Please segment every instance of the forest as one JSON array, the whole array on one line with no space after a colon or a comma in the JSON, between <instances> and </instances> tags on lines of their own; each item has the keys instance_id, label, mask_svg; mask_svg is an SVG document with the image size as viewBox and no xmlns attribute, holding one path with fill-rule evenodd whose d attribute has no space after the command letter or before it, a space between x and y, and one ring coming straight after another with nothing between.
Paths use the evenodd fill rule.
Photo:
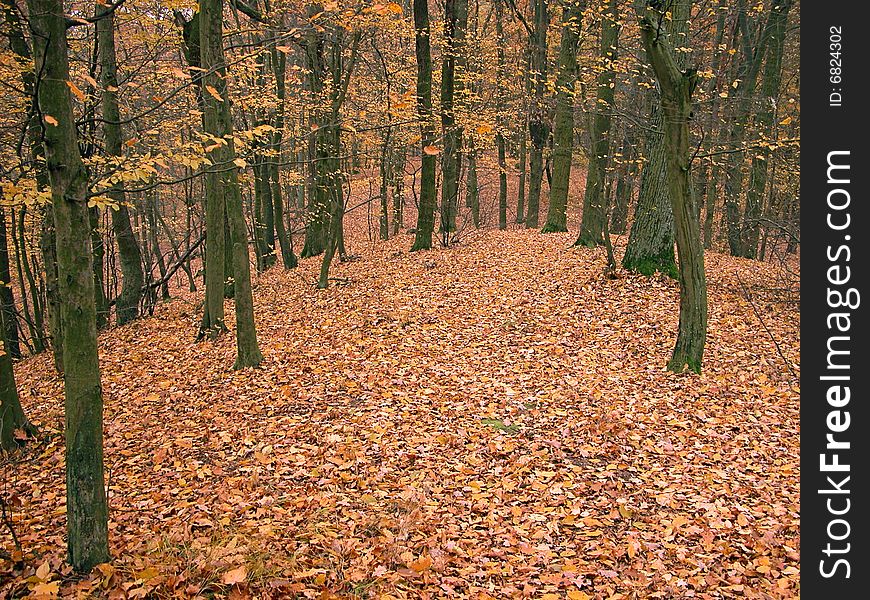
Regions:
<instances>
[{"instance_id":1,"label":"forest","mask_svg":"<svg viewBox=\"0 0 870 600\"><path fill-rule=\"evenodd\" d=\"M800 594L800 2L785 0L0 0L0 334L0 598L214 598L485 599L798 598Z\"/></svg>"}]
</instances>

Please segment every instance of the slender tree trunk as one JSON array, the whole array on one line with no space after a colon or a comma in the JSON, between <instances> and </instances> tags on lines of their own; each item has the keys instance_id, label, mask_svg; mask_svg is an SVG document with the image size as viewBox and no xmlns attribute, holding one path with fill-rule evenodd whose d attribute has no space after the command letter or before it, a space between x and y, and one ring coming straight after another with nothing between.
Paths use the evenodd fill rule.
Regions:
<instances>
[{"instance_id":1,"label":"slender tree trunk","mask_svg":"<svg viewBox=\"0 0 870 600\"><path fill-rule=\"evenodd\" d=\"M472 222L475 228L479 228L481 224L480 217L480 193L476 162L477 158L473 138L470 138L468 145L468 171L466 183L468 203L472 214Z\"/></svg>"},{"instance_id":2,"label":"slender tree trunk","mask_svg":"<svg viewBox=\"0 0 870 600\"><path fill-rule=\"evenodd\" d=\"M119 326L139 317L139 305L144 285L141 251L132 228L125 193L121 187L107 191L108 195L117 205L116 209L111 210L112 226L117 243L121 269L122 283L121 291L116 301L116 321ZM101 73L101 105L106 153L111 156L122 156L123 136L120 123L120 113L117 95L118 83L114 31L114 12L97 4L96 14L99 18L96 23L97 44Z\"/></svg>"},{"instance_id":3,"label":"slender tree trunk","mask_svg":"<svg viewBox=\"0 0 870 600\"><path fill-rule=\"evenodd\" d=\"M445 0L444 36L446 45L443 55L441 82L441 121L444 146L442 155L441 222L442 245L448 246L451 233L456 231L456 219L458 210L459 183L463 138L462 126L456 123L456 101L464 86L464 72L465 33L467 28L468 12L468 0Z\"/></svg>"},{"instance_id":4,"label":"slender tree trunk","mask_svg":"<svg viewBox=\"0 0 870 600\"><path fill-rule=\"evenodd\" d=\"M434 226L434 215L436 208L436 189L435 180L436 154L434 146L435 140L435 132L432 120L432 64L430 46L430 30L428 10L428 0L413 0L413 9L415 32L415 47L417 67L417 110L421 131L421 160L420 193L415 238L411 251L431 249Z\"/></svg>"},{"instance_id":5,"label":"slender tree trunk","mask_svg":"<svg viewBox=\"0 0 870 600\"><path fill-rule=\"evenodd\" d=\"M543 152L550 134L550 130L544 101L547 75L547 30L549 25L548 0L534 0L534 33L531 40L531 67L534 93L529 120L529 136L532 142L529 163L529 187L527 212L525 222L527 228L537 228L539 224L539 211L543 173Z\"/></svg>"},{"instance_id":6,"label":"slender tree trunk","mask_svg":"<svg viewBox=\"0 0 870 600\"><path fill-rule=\"evenodd\" d=\"M742 60L738 69L737 86L733 91L738 99L732 118L728 142L729 148L736 150L744 145L746 132L752 113L758 76L766 51L772 27L779 2L772 2L771 11L761 37L757 44L753 44L745 7L745 0L738 0L738 10L737 19L742 48ZM732 152L726 156L725 197L725 214L729 247L732 255L739 256L744 255L742 240L740 203L743 191L745 155L741 152Z\"/></svg>"},{"instance_id":7,"label":"slender tree trunk","mask_svg":"<svg viewBox=\"0 0 870 600\"><path fill-rule=\"evenodd\" d=\"M202 64L205 71L202 83L215 89L220 99L211 94L204 94L205 101L204 122L206 133L228 140L226 144L220 145L209 153L214 166L225 169L222 173L210 173L205 186L216 186L207 192L207 197L218 201L223 200L232 248L235 302L237 354L234 369L258 365L263 358L258 346L254 317L247 229L245 222L237 168L232 166L235 159L235 151L232 139L232 120L230 112L222 35L223 15L223 0L200 0L200 41Z\"/></svg>"},{"instance_id":8,"label":"slender tree trunk","mask_svg":"<svg viewBox=\"0 0 870 600\"><path fill-rule=\"evenodd\" d=\"M19 339L16 305L11 278L11 272L8 249L8 243L5 211L0 206L0 310L4 330L5 348L13 360L21 358Z\"/></svg>"},{"instance_id":9,"label":"slender tree trunk","mask_svg":"<svg viewBox=\"0 0 870 600\"><path fill-rule=\"evenodd\" d=\"M610 162L610 132L615 100L615 78L614 63L616 56L619 28L618 23L618 8L616 0L609 0L606 14L602 15L601 26L601 52L602 69L598 76L596 104L594 110L591 151L583 203L582 219L579 234L575 244L593 247L604 243L604 230L608 212L607 199L604 193L605 180Z\"/></svg>"},{"instance_id":10,"label":"slender tree trunk","mask_svg":"<svg viewBox=\"0 0 870 600\"><path fill-rule=\"evenodd\" d=\"M763 141L770 142L775 134L775 124L776 108L782 72L782 62L789 12L792 4L792 0L776 0L771 9L771 22L767 31L768 39L767 55L761 90L762 100L760 109L755 113L755 121L759 128ZM742 227L742 253L744 257L754 259L757 255L759 235L759 223L762 212L762 199L767 182L770 151L764 148L753 154L747 198Z\"/></svg>"},{"instance_id":11,"label":"slender tree trunk","mask_svg":"<svg viewBox=\"0 0 870 600\"><path fill-rule=\"evenodd\" d=\"M661 109L663 117L667 158L667 176L675 227L675 235L679 257L680 299L679 331L668 369L680 373L687 367L700 374L707 330L707 297L703 250L691 176L691 166L689 121L691 112L691 96L697 84L697 75L694 69L682 70L675 59L673 50L665 37L649 18L645 16L640 21L641 34L648 58L655 72L661 91Z\"/></svg>"},{"instance_id":12,"label":"slender tree trunk","mask_svg":"<svg viewBox=\"0 0 870 600\"><path fill-rule=\"evenodd\" d=\"M571 166L573 156L575 83L577 76L577 56L579 36L582 23L582 14L586 7L586 0L562 0L562 37L560 45L559 68L556 84L556 102L553 135L552 172L547 220L542 230L545 233L567 231L567 205Z\"/></svg>"},{"instance_id":13,"label":"slender tree trunk","mask_svg":"<svg viewBox=\"0 0 870 600\"><path fill-rule=\"evenodd\" d=\"M85 572L109 559L106 497L103 467L102 398L97 346L96 314L92 251L87 203L88 177L79 152L69 81L69 65L67 53L66 22L62 3L58 0L27 0L34 38L42 41L34 47L35 72L40 74L38 102L44 125L45 160L51 183L52 203L57 239L57 255L63 329L64 388L66 401L65 415L67 510L67 540L70 565L77 571ZM44 117L51 116L58 124L50 124Z\"/></svg>"}]
</instances>

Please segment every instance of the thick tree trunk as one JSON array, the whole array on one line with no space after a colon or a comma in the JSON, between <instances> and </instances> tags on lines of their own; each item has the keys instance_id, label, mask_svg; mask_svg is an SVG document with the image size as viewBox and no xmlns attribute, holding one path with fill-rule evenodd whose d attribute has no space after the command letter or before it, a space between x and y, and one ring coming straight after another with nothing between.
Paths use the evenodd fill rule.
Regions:
<instances>
[{"instance_id":1,"label":"thick tree trunk","mask_svg":"<svg viewBox=\"0 0 870 600\"><path fill-rule=\"evenodd\" d=\"M206 180L207 196L210 200L223 201L232 249L234 284L237 353L234 369L258 365L264 359L258 347L254 317L247 229L245 222L237 169L234 165L235 151L232 139L232 120L230 112L222 34L223 0L200 0L200 40L202 65L205 70L203 84L214 89L217 94L205 94L204 124L206 133L227 140L226 144L219 145L209 153L213 166L225 170L221 173L210 172Z\"/></svg>"},{"instance_id":2,"label":"thick tree trunk","mask_svg":"<svg viewBox=\"0 0 870 600\"><path fill-rule=\"evenodd\" d=\"M415 32L415 47L417 67L417 110L421 131L421 160L420 191L415 239L411 251L431 249L434 226L434 215L436 208L436 185L435 181L436 157L434 146L435 140L435 133L432 121L432 65L430 45L430 30L428 10L428 0L413 0L413 9Z\"/></svg>"},{"instance_id":3,"label":"thick tree trunk","mask_svg":"<svg viewBox=\"0 0 870 600\"><path fill-rule=\"evenodd\" d=\"M662 114L658 99L653 101L651 125L647 138L645 152L647 160L642 171L637 204L627 246L622 263L627 270L649 275L657 271L676 278L678 274L674 251L674 214L671 209L667 173L667 152ZM671 20L664 28L669 31L676 47L688 47L688 25L692 3L686 0L680 0L670 5ZM688 53L680 52L674 59L680 68L684 67Z\"/></svg>"},{"instance_id":4,"label":"thick tree trunk","mask_svg":"<svg viewBox=\"0 0 870 600\"><path fill-rule=\"evenodd\" d=\"M559 68L556 84L556 103L553 133L552 173L547 220L541 232L567 232L567 206L570 175L573 152L574 124L575 84L577 76L577 52L583 12L586 6L585 0L562 0L562 38L560 43Z\"/></svg>"},{"instance_id":5,"label":"thick tree trunk","mask_svg":"<svg viewBox=\"0 0 870 600\"><path fill-rule=\"evenodd\" d=\"M66 28L63 5L59 0L27 0L34 37L42 41L34 47L35 72L40 74L38 102L44 125L45 160L51 183L52 203L57 239L57 255L63 329L63 357L64 367L67 510L67 539L70 565L77 571L86 571L109 559L106 497L103 467L102 398L97 346L96 312L90 229L87 204L88 177L79 152L69 81ZM47 122L48 115L58 124Z\"/></svg>"},{"instance_id":6,"label":"thick tree trunk","mask_svg":"<svg viewBox=\"0 0 870 600\"><path fill-rule=\"evenodd\" d=\"M641 33L646 51L657 77L661 92L661 109L663 117L667 160L667 178L675 226L675 234L679 258L680 296L679 330L672 357L668 364L669 371L681 372L687 367L698 374L701 369L707 326L707 297L703 250L691 175L691 164L689 123L691 112L691 96L697 84L697 75L694 69L682 71L675 60L672 49L658 28L646 16L640 20Z\"/></svg>"}]
</instances>

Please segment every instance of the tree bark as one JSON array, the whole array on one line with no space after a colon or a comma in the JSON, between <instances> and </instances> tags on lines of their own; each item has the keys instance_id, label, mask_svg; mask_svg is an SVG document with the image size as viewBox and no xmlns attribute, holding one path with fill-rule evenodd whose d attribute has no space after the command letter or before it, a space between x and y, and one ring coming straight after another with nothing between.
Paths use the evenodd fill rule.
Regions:
<instances>
[{"instance_id":1,"label":"tree bark","mask_svg":"<svg viewBox=\"0 0 870 600\"><path fill-rule=\"evenodd\" d=\"M121 291L116 300L116 324L123 325L139 316L139 305L144 285L141 251L133 231L124 190L119 187L108 191L107 195L118 205L111 213L113 231L118 247L122 279ZM120 157L122 153L123 141L117 92L118 87L116 54L114 32L114 12L97 4L96 13L98 19L96 23L97 46L99 54L102 92L101 104L105 150L108 155Z\"/></svg>"},{"instance_id":2,"label":"tree bark","mask_svg":"<svg viewBox=\"0 0 870 600\"><path fill-rule=\"evenodd\" d=\"M547 220L541 232L567 232L567 205L571 166L573 155L575 88L577 74L577 52L583 12L587 6L585 0L562 0L562 38L560 43L559 68L556 84L556 103L553 134L552 173Z\"/></svg>"},{"instance_id":3,"label":"tree bark","mask_svg":"<svg viewBox=\"0 0 870 600\"><path fill-rule=\"evenodd\" d=\"M34 47L35 72L40 74L38 102L42 122L46 164L51 184L53 210L57 240L57 254L63 335L63 356L64 368L67 510L67 536L69 562L76 571L84 572L109 559L106 497L103 467L102 398L98 358L93 261L87 203L88 177L79 152L69 81L66 28L63 5L59 0L28 0L30 24L38 43ZM50 116L56 125L46 119Z\"/></svg>"},{"instance_id":4,"label":"tree bark","mask_svg":"<svg viewBox=\"0 0 870 600\"><path fill-rule=\"evenodd\" d=\"M771 9L771 21L767 32L768 38L767 55L762 82L761 97L761 105L755 114L755 121L764 142L770 143L775 133L775 121L777 101L782 73L782 61L789 13L793 0L775 0ZM768 148L762 143L762 149L754 153L751 166L749 185L741 232L742 241L741 248L744 257L753 259L757 257L759 237L760 220L762 212L762 200L768 177L768 170L771 154Z\"/></svg>"},{"instance_id":5,"label":"tree bark","mask_svg":"<svg viewBox=\"0 0 870 600\"><path fill-rule=\"evenodd\" d=\"M534 31L531 37L531 71L534 94L529 119L529 133L532 143L529 160L529 180L528 203L525 224L527 228L537 228L539 224L539 212L543 173L543 152L550 134L550 128L544 103L547 74L547 30L549 25L548 0L534 0Z\"/></svg>"},{"instance_id":6,"label":"tree bark","mask_svg":"<svg viewBox=\"0 0 870 600\"><path fill-rule=\"evenodd\" d=\"M430 30L428 10L428 0L413 0L413 11L415 31L415 48L417 68L417 110L421 131L421 158L420 193L415 238L411 251L431 249L434 226L434 215L436 208L436 185L435 181L436 155L434 150L435 132L432 122L432 65L430 45Z\"/></svg>"},{"instance_id":7,"label":"tree bark","mask_svg":"<svg viewBox=\"0 0 870 600\"><path fill-rule=\"evenodd\" d=\"M691 96L697 84L697 75L694 69L682 71L675 60L672 47L647 15L640 19L641 34L648 58L655 72L661 91L661 111L663 116L667 162L667 180L675 226L675 234L679 259L680 291L679 331L668 369L680 373L687 367L696 373L700 373L706 337L707 321L707 297L703 249L691 175L690 134Z\"/></svg>"},{"instance_id":8,"label":"tree bark","mask_svg":"<svg viewBox=\"0 0 870 600\"><path fill-rule=\"evenodd\" d=\"M606 175L610 162L610 132L615 100L615 78L614 63L616 56L619 28L618 23L618 8L616 0L609 0L606 13L602 15L600 55L602 63L602 69L598 76L596 102L594 110L591 151L584 195L581 225L575 245L594 247L604 243L604 232L608 210L608 200L604 192Z\"/></svg>"},{"instance_id":9,"label":"tree bark","mask_svg":"<svg viewBox=\"0 0 870 600\"><path fill-rule=\"evenodd\" d=\"M212 202L223 204L229 231L229 240L232 247L232 260L234 279L237 354L234 369L258 365L263 358L258 346L254 317L247 230L243 211L241 193L238 180L238 169L234 166L235 152L232 136L233 131L225 61L222 44L223 0L200 0L200 42L202 66L205 70L203 84L209 93L203 94L205 108L203 117L205 133L227 142L215 146L208 154L214 168L224 169L221 173L209 172L205 182L207 198ZM216 90L213 95L208 87ZM210 293L206 296L211 300Z\"/></svg>"}]
</instances>

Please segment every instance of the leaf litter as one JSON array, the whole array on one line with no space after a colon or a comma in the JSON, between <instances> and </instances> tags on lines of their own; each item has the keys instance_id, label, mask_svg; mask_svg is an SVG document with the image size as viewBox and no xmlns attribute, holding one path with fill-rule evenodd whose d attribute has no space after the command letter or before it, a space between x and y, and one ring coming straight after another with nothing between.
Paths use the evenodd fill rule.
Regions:
<instances>
[{"instance_id":1,"label":"leaf litter","mask_svg":"<svg viewBox=\"0 0 870 600\"><path fill-rule=\"evenodd\" d=\"M221 598L792 598L799 597L799 386L784 360L799 368L799 317L796 307L769 299L750 306L739 282L761 289L776 277L777 266L707 253L711 316L702 375L674 375L664 369L677 330L678 285L664 276L604 276L604 250L569 249L573 236L513 230L473 232L454 248L410 254L410 236L361 246L358 260L334 265L333 275L345 284L315 290L318 259L304 260L297 271L270 270L256 278L255 300L258 333L265 360L261 368L233 371L234 336L194 344L199 296L190 293L158 307L156 315L100 335L112 561L77 579L64 564L63 386L44 354L16 366L22 402L43 436L18 455L4 459L1 491L14 500L11 519L24 551L18 554L8 531L0 531L0 597Z\"/></svg>"}]
</instances>

